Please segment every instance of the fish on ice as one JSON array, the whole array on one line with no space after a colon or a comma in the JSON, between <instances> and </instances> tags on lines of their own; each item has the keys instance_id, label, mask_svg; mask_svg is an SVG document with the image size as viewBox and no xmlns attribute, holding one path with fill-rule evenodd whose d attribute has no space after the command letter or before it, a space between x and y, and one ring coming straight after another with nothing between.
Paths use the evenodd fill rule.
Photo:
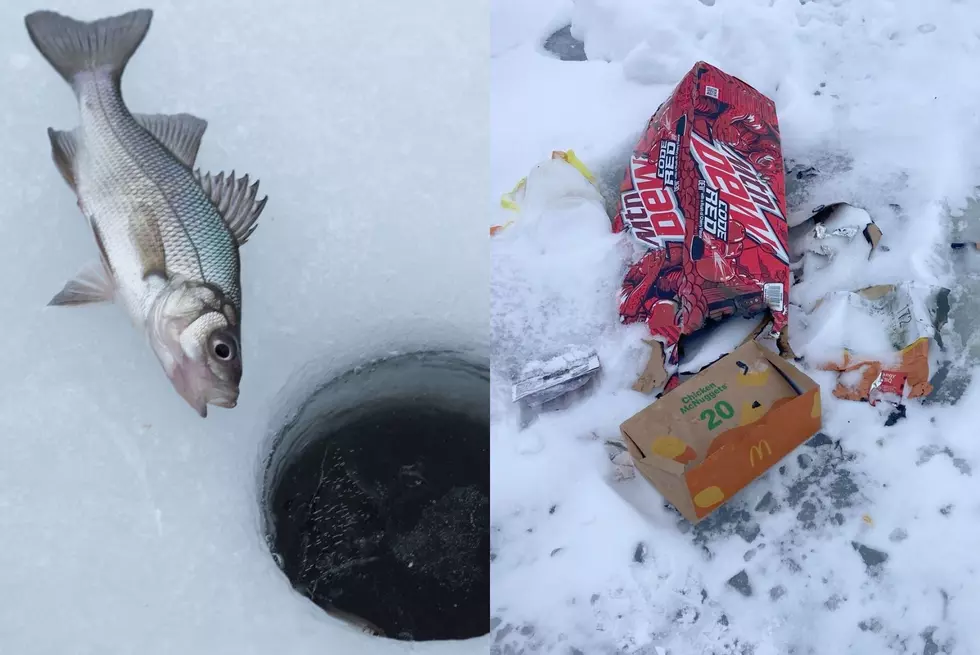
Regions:
<instances>
[{"instance_id":1,"label":"fish on ice","mask_svg":"<svg viewBox=\"0 0 980 655\"><path fill-rule=\"evenodd\" d=\"M51 11L38 11L25 16L26 30L37 49L74 91L80 114L80 125L69 131L48 130L55 165L77 197L78 205L91 228L101 257L68 282L49 304L61 307L109 301L122 303L136 327L142 329L174 388L204 418L210 405L232 409L237 404L242 373L241 329L242 307L239 249L253 232L267 199L256 200L258 181L250 186L248 176L202 174L193 167L207 122L188 114L131 114L122 97L120 83L124 69L151 27L152 10L142 9L85 23Z\"/></svg>"}]
</instances>

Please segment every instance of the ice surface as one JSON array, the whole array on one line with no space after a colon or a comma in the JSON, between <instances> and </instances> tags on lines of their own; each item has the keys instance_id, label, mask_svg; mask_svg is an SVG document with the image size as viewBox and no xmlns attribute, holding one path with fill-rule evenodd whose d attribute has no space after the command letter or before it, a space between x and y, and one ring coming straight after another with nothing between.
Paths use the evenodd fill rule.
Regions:
<instances>
[{"instance_id":1,"label":"ice surface","mask_svg":"<svg viewBox=\"0 0 980 655\"><path fill-rule=\"evenodd\" d=\"M790 219L799 224L820 204L844 200L867 211L882 229L884 249L869 260L860 234L823 274L793 288L791 300L815 300L826 292L908 280L953 288L943 358L947 382L927 402L909 401L906 416L887 428L882 408L832 398L836 373L809 371L823 388L824 430L695 529L666 507L660 495L638 476L624 481L603 442L618 439L618 424L648 402L629 388L645 356L639 334L619 327L610 293L619 287L612 246L589 274L580 253L603 252L605 236L567 235L568 262L556 250L543 257L517 231L492 246L495 295L499 290L500 252L525 270L568 271L567 298L546 318L537 313L562 273L507 286L508 304L492 305L494 366L505 369L499 355L518 352L545 330L573 332L601 353L603 375L593 395L564 411L544 415L522 431L501 378L492 389L491 478L493 652L722 654L975 652L980 648L972 614L980 595L973 554L979 535L973 477L980 455L971 405L980 398L980 387L969 382L980 355L975 335L980 255L971 250L948 254L949 212L958 217L957 232L980 234L978 204L969 200L980 177L976 104L980 85L973 63L980 54L980 9L965 2L816 1L581 0L517 13L514 2L495 3L494 43L506 43L492 61L492 203L553 149L573 148L586 165L625 163L623 144L633 139L684 72L703 58L768 93L777 103L786 164L793 167ZM570 18L572 35L582 38L590 62L560 61L540 46ZM503 335L495 327L510 320L512 329ZM735 327L715 338L737 338ZM499 317L502 309L524 318Z\"/></svg>"},{"instance_id":2,"label":"ice surface","mask_svg":"<svg viewBox=\"0 0 980 655\"><path fill-rule=\"evenodd\" d=\"M3 256L0 271L8 286L0 298L4 343L0 360L0 583L5 600L0 617L0 651L7 653L400 653L411 646L362 636L328 617L293 591L271 558L260 535L257 480L263 445L285 410L280 388L303 389L294 374L307 363L320 375L397 348L431 344L487 346L487 228L472 202L487 195L488 171L485 157L488 83L487 4L441 0L404 7L387 2L327 3L315 2L155 3L154 24L123 78L125 98L134 111L194 113L210 121L198 159L202 169L243 171L260 180L269 200L257 231L243 250L245 375L238 409L213 411L204 422L174 393L153 355L117 306L52 310L44 306L69 276L98 252L74 202L51 161L46 127L69 128L78 122L72 92L29 43L22 16L46 5L21 0L4 3L0 27L0 82L5 90L0 111ZM130 10L131 2L63 0L55 8L85 20ZM486 639L415 647L418 653L485 653Z\"/></svg>"}]
</instances>

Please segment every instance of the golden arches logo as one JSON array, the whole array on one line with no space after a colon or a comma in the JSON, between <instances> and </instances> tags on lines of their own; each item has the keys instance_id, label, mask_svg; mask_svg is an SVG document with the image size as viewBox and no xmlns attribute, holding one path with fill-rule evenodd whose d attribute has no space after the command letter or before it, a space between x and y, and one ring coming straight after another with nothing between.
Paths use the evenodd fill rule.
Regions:
<instances>
[{"instance_id":1,"label":"golden arches logo","mask_svg":"<svg viewBox=\"0 0 980 655\"><path fill-rule=\"evenodd\" d=\"M763 454L763 447L765 447L768 455L772 456L772 450L767 440L761 439L756 445L751 447L750 452L750 466L754 468L757 457L760 462L764 459Z\"/></svg>"}]
</instances>

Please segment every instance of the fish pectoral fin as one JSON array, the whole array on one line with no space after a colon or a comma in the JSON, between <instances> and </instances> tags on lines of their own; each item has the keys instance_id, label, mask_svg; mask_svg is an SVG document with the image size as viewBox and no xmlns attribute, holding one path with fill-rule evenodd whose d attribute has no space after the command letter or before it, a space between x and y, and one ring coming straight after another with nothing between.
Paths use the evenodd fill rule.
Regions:
<instances>
[{"instance_id":1,"label":"fish pectoral fin","mask_svg":"<svg viewBox=\"0 0 980 655\"><path fill-rule=\"evenodd\" d=\"M76 187L74 176L74 163L77 153L77 128L70 131L61 131L48 128L48 135L51 143L53 160L66 183L75 191Z\"/></svg>"},{"instance_id":2,"label":"fish pectoral fin","mask_svg":"<svg viewBox=\"0 0 980 655\"><path fill-rule=\"evenodd\" d=\"M48 304L50 306L68 306L104 302L112 302L114 295L114 286L112 278L101 261L87 265L73 278L68 281L60 292L54 296Z\"/></svg>"},{"instance_id":3,"label":"fish pectoral fin","mask_svg":"<svg viewBox=\"0 0 980 655\"><path fill-rule=\"evenodd\" d=\"M194 165L203 135L207 127L207 121L186 113L172 115L160 114L133 114L134 119L166 148L183 163L191 169Z\"/></svg>"},{"instance_id":4,"label":"fish pectoral fin","mask_svg":"<svg viewBox=\"0 0 980 655\"><path fill-rule=\"evenodd\" d=\"M257 226L257 221L268 199L267 196L256 202L259 184L258 180L249 187L249 175L236 179L234 171L227 175L222 172L214 176L210 173L202 174L200 170L195 170L195 177L218 210L240 246L245 244Z\"/></svg>"}]
</instances>

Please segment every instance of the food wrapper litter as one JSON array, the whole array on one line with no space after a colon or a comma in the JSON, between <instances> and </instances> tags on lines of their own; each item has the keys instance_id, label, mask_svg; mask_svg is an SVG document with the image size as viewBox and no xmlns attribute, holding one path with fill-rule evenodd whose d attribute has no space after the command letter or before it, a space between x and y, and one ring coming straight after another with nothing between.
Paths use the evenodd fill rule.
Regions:
<instances>
[{"instance_id":1,"label":"food wrapper litter","mask_svg":"<svg viewBox=\"0 0 980 655\"><path fill-rule=\"evenodd\" d=\"M833 393L838 398L869 402L873 405L884 399L898 405L903 399L925 396L933 390L930 381L930 344L938 339L948 302L949 289L906 282L895 285L878 285L851 292L835 292L824 296L802 320L801 341L809 359L822 369L836 371L840 374Z\"/></svg>"}]
</instances>

